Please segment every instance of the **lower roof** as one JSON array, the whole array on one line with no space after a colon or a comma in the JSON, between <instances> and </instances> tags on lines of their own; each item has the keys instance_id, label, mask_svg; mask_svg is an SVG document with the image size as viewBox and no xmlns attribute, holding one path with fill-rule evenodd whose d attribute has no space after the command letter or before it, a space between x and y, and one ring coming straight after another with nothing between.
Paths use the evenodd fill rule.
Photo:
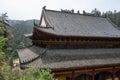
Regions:
<instances>
[{"instance_id":1,"label":"lower roof","mask_svg":"<svg viewBox=\"0 0 120 80\"><path fill-rule=\"evenodd\" d=\"M67 68L86 67L91 66L89 67L94 66L107 65L120 64L120 48L115 48L103 49L105 48L97 49L46 49L34 46L31 47L17 50L18 54L20 59L21 67L30 67L45 68L56 69Z\"/></svg>"}]
</instances>

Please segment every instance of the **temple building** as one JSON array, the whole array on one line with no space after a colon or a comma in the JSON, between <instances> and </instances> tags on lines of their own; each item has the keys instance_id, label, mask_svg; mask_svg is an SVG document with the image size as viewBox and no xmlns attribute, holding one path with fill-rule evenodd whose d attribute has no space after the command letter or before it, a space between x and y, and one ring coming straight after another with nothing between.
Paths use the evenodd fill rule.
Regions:
<instances>
[{"instance_id":1,"label":"temple building","mask_svg":"<svg viewBox=\"0 0 120 80\"><path fill-rule=\"evenodd\" d=\"M98 17L91 14L91 15L86 13L86 14L75 13L74 10L63 10L59 11L46 9L47 8L43 7L39 24L34 24L34 29L32 34L30 35L25 35L28 37L32 40L33 45L29 47L27 47L23 49L19 49L17 50L19 57L20 63L20 67L22 68L33 67L37 68L44 69L48 68L52 70L52 74L53 72L56 79L61 80L120 80L120 31L118 27L112 23L109 19L102 17Z\"/></svg>"}]
</instances>

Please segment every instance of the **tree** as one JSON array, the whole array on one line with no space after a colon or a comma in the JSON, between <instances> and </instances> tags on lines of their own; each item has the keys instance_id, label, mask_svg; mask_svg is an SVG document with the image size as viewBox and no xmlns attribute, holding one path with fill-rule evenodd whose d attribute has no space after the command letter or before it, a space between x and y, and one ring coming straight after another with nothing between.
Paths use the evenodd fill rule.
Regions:
<instances>
[{"instance_id":1,"label":"tree","mask_svg":"<svg viewBox=\"0 0 120 80\"><path fill-rule=\"evenodd\" d=\"M31 68L28 68L23 71L19 69L17 69L13 71L10 70L12 69L8 66L5 66L4 73L4 77L2 77L6 80L55 80L55 79L51 73L52 72L48 69L44 70L46 69Z\"/></svg>"},{"instance_id":2,"label":"tree","mask_svg":"<svg viewBox=\"0 0 120 80\"><path fill-rule=\"evenodd\" d=\"M42 70L35 68L29 68L25 70L23 74L24 74L23 78L21 79L26 80L55 80L52 74L51 75L51 71L49 69L43 70L45 69L40 69ZM30 77L30 75L31 75L31 76Z\"/></svg>"},{"instance_id":3,"label":"tree","mask_svg":"<svg viewBox=\"0 0 120 80\"><path fill-rule=\"evenodd\" d=\"M9 40L7 36L6 37L7 33L7 29L6 29L4 24L2 23L0 23L0 80L54 80L53 76L50 71L51 70L42 70L33 68L29 68L25 70L24 71L23 73L19 71L15 72L17 71L13 71L12 73L12 68L9 64L8 61L10 60L10 56L8 56L5 54L6 48L8 49L8 50L12 50L11 49L9 46L8 48L5 46L7 45L7 41ZM22 48L24 47L24 43L22 41L20 44L21 49Z\"/></svg>"},{"instance_id":4,"label":"tree","mask_svg":"<svg viewBox=\"0 0 120 80\"><path fill-rule=\"evenodd\" d=\"M0 36L0 62L2 62L4 57L3 58L4 52L3 51L6 41L6 39L4 37Z\"/></svg>"},{"instance_id":5,"label":"tree","mask_svg":"<svg viewBox=\"0 0 120 80\"><path fill-rule=\"evenodd\" d=\"M0 23L0 36L5 36L6 29L5 28L4 24Z\"/></svg>"},{"instance_id":6,"label":"tree","mask_svg":"<svg viewBox=\"0 0 120 80\"><path fill-rule=\"evenodd\" d=\"M5 31L5 30L2 24L0 24L0 80L4 80L4 74L3 76L1 72L4 67L2 66L4 66L6 62L5 63L6 56L5 58L4 48L6 44L7 38L4 37Z\"/></svg>"},{"instance_id":7,"label":"tree","mask_svg":"<svg viewBox=\"0 0 120 80\"><path fill-rule=\"evenodd\" d=\"M0 16L0 22L6 25L10 26L8 23L9 20L8 19L7 13L2 13Z\"/></svg>"},{"instance_id":8,"label":"tree","mask_svg":"<svg viewBox=\"0 0 120 80\"><path fill-rule=\"evenodd\" d=\"M24 42L20 42L19 46L17 47L21 48L24 48L25 46Z\"/></svg>"},{"instance_id":9,"label":"tree","mask_svg":"<svg viewBox=\"0 0 120 80\"><path fill-rule=\"evenodd\" d=\"M101 16L101 12L98 10L97 9L96 7L95 9L90 12L96 16Z\"/></svg>"},{"instance_id":10,"label":"tree","mask_svg":"<svg viewBox=\"0 0 120 80\"><path fill-rule=\"evenodd\" d=\"M12 68L9 64L8 62L10 57L11 56L7 56L5 53L6 47L5 46L7 45L6 41L7 43L8 39L5 35L6 35L6 28L4 28L4 24L1 23L0 27L3 27L1 28L0 37L0 80L56 80L52 77L54 76L52 75L50 70L42 70L33 68L29 68L25 70L23 71L25 72L17 71L18 72L14 71L12 73ZM24 47L24 43L22 42L21 41L20 47ZM11 50L10 47L9 49Z\"/></svg>"},{"instance_id":11,"label":"tree","mask_svg":"<svg viewBox=\"0 0 120 80\"><path fill-rule=\"evenodd\" d=\"M5 77L3 69L4 70L5 69L5 65L10 63L8 63L8 62L10 58L8 56L8 54L7 56L5 52L8 44L7 43L9 38L10 40L11 35L11 33L10 35L8 30L7 30L5 25L7 24L7 17L6 19L7 15L5 14L1 14L0 17L0 80L5 80L3 79L7 80L9 79L5 79L4 75Z\"/></svg>"},{"instance_id":12,"label":"tree","mask_svg":"<svg viewBox=\"0 0 120 80\"><path fill-rule=\"evenodd\" d=\"M6 44L7 40L9 40L5 37L6 31L6 29L5 29L3 24L1 22L0 24L0 63L2 63L4 58L4 53L5 55L4 51Z\"/></svg>"}]
</instances>

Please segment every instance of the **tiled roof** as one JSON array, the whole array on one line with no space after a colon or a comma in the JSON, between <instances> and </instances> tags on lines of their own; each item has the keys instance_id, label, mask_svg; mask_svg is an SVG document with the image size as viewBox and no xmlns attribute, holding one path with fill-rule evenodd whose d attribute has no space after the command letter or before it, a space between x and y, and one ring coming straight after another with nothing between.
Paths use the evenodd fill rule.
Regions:
<instances>
[{"instance_id":1,"label":"tiled roof","mask_svg":"<svg viewBox=\"0 0 120 80\"><path fill-rule=\"evenodd\" d=\"M100 37L120 37L120 32L116 27L115 29L115 25L111 23L108 19L102 17L88 16L80 14L74 13L67 13L59 11L47 10L43 10L43 14L45 18L45 19L48 23L50 27L54 27L53 28L49 28L45 29L46 28L40 28L40 30L42 30L46 32L51 33L58 35L71 36L93 36L97 37L95 36Z\"/></svg>"},{"instance_id":2,"label":"tiled roof","mask_svg":"<svg viewBox=\"0 0 120 80\"><path fill-rule=\"evenodd\" d=\"M25 48L23 49L19 49L17 50L20 60L20 62L23 63L29 62L39 57L41 57L39 56L43 53L41 52L44 52L44 49L36 47L32 46L34 47Z\"/></svg>"},{"instance_id":3,"label":"tiled roof","mask_svg":"<svg viewBox=\"0 0 120 80\"><path fill-rule=\"evenodd\" d=\"M32 46L32 47L19 50L18 49L18 53L20 60L22 68L23 67L30 67L47 68L55 69L62 68L70 68L90 66L108 65L115 64L120 64L120 49L118 48L114 48L104 49L100 48L102 49L47 49L41 48L34 46Z\"/></svg>"}]
</instances>

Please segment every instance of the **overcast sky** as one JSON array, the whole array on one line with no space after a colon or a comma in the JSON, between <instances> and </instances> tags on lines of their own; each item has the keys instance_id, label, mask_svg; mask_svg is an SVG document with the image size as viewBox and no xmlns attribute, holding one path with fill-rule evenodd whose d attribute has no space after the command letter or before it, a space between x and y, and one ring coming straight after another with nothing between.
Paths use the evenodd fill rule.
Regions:
<instances>
[{"instance_id":1,"label":"overcast sky","mask_svg":"<svg viewBox=\"0 0 120 80\"><path fill-rule=\"evenodd\" d=\"M91 12L92 9L96 8L103 12L103 11L107 11L109 10L113 11L115 10L120 11L120 0L0 0L0 13L4 13L7 12L10 19L17 19L21 20L34 19L39 19L40 17L41 11L43 6L46 5L46 8L49 9L57 10L64 9L74 9L75 11L80 10L81 13L84 9L87 12Z\"/></svg>"}]
</instances>

